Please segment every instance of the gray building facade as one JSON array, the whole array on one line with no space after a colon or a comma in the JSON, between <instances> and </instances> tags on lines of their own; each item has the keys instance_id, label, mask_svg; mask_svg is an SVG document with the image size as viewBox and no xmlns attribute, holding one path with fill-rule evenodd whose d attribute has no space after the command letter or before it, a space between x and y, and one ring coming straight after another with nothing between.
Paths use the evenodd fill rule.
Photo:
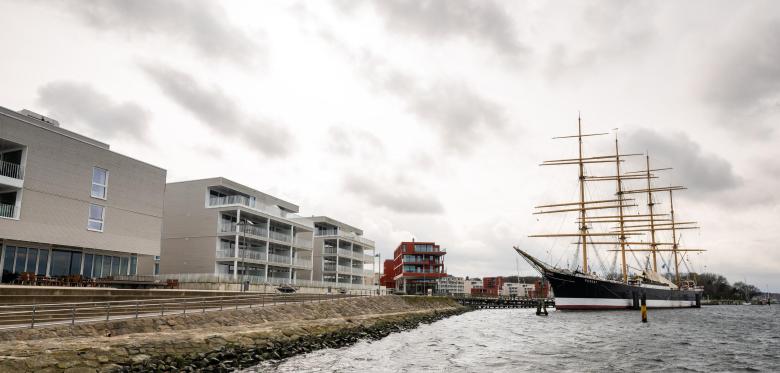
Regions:
<instances>
[{"instance_id":1,"label":"gray building facade","mask_svg":"<svg viewBox=\"0 0 780 373\"><path fill-rule=\"evenodd\" d=\"M109 145L61 128L57 121L27 111L17 112L0 107L0 239L2 243L0 265L3 269L3 282L10 282L24 272L54 277L76 275L93 278L122 275L152 274L154 269L153 256L159 255L166 170L111 151Z\"/></svg>"},{"instance_id":2,"label":"gray building facade","mask_svg":"<svg viewBox=\"0 0 780 373\"><path fill-rule=\"evenodd\" d=\"M335 284L372 285L374 281L375 263L375 245L373 241L364 237L361 229L325 216L316 216L309 218L304 218L314 226L314 237L313 244L314 256L313 276L314 280Z\"/></svg>"},{"instance_id":3,"label":"gray building facade","mask_svg":"<svg viewBox=\"0 0 780 373\"><path fill-rule=\"evenodd\" d=\"M218 177L207 179L170 183L166 187L160 267L160 274L194 274L217 275L240 280L286 282L292 283L298 280L312 281L312 241L313 227L300 220L297 214L299 206L224 178Z\"/></svg>"}]
</instances>

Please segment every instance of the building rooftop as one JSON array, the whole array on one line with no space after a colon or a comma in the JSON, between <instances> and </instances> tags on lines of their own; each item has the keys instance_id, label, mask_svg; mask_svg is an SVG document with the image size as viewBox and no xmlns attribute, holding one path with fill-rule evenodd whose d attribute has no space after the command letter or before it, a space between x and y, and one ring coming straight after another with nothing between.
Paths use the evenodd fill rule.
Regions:
<instances>
[{"instance_id":1,"label":"building rooftop","mask_svg":"<svg viewBox=\"0 0 780 373\"><path fill-rule=\"evenodd\" d=\"M255 197L258 201L264 205L277 206L281 209L293 213L299 213L299 206L279 198L260 191L239 183L223 177L212 177L214 178L197 179L174 182L170 182L167 184L192 183L204 183L213 186L224 186L242 193Z\"/></svg>"},{"instance_id":2,"label":"building rooftop","mask_svg":"<svg viewBox=\"0 0 780 373\"><path fill-rule=\"evenodd\" d=\"M339 227L341 229L349 231L354 233L358 235L362 235L363 231L356 227L326 216L313 216L309 218L304 218L310 220L314 223L324 223L335 226Z\"/></svg>"}]
</instances>

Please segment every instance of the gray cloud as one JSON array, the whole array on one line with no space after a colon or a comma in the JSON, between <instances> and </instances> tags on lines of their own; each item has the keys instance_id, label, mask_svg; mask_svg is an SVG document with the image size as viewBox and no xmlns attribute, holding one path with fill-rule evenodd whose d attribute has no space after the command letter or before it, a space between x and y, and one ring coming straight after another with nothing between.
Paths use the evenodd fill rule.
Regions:
<instances>
[{"instance_id":1,"label":"gray cloud","mask_svg":"<svg viewBox=\"0 0 780 373\"><path fill-rule=\"evenodd\" d=\"M183 42L189 44L200 54L210 59L245 62L255 56L262 49L242 30L229 23L226 12L213 1L171 0L157 2L147 1L98 0L80 0L61 3L66 10L83 20L86 24L99 30L120 31L133 35L150 35L166 37L176 42Z\"/></svg>"},{"instance_id":2,"label":"gray cloud","mask_svg":"<svg viewBox=\"0 0 780 373\"><path fill-rule=\"evenodd\" d=\"M668 180L674 184L689 187L693 192L685 194L694 198L710 192L716 192L729 190L739 186L743 180L735 174L730 163L726 160L714 154L704 152L699 145L683 133L676 133L666 136L650 129L640 129L631 132L624 142L625 146L620 146L628 152L642 152L646 151L650 154L652 168L672 167L675 180Z\"/></svg>"},{"instance_id":3,"label":"gray cloud","mask_svg":"<svg viewBox=\"0 0 780 373\"><path fill-rule=\"evenodd\" d=\"M323 143L327 148L327 150L343 156L350 157L358 156L362 159L371 158L384 154L385 148L383 142L375 135L367 131L334 126L328 129L328 141Z\"/></svg>"},{"instance_id":4,"label":"gray cloud","mask_svg":"<svg viewBox=\"0 0 780 373\"><path fill-rule=\"evenodd\" d=\"M58 120L79 122L87 126L98 136L108 138L114 138L120 136L129 136L139 140L145 139L147 134L149 122L151 116L149 112L134 102L116 102L106 95L97 91L91 86L87 84L63 81L49 83L39 88L37 102L49 110L50 115Z\"/></svg>"},{"instance_id":5,"label":"gray cloud","mask_svg":"<svg viewBox=\"0 0 780 373\"><path fill-rule=\"evenodd\" d=\"M376 206L388 208L389 210L400 213L421 214L439 214L443 212L444 208L440 201L433 194L423 190L409 182L400 182L380 183L372 179L365 177L353 175L348 175L345 179L345 190L361 196Z\"/></svg>"},{"instance_id":6,"label":"gray cloud","mask_svg":"<svg viewBox=\"0 0 780 373\"><path fill-rule=\"evenodd\" d=\"M457 37L464 38L479 44L486 44L500 53L512 56L520 56L528 53L528 48L519 41L517 27L511 16L497 3L487 0L471 0L459 1L437 0L420 1L408 0L378 0L371 2L376 13L383 18L387 29L394 32L410 34L434 41L439 41ZM342 10L353 11L356 7L368 3L363 1L346 1L339 3Z\"/></svg>"},{"instance_id":7,"label":"gray cloud","mask_svg":"<svg viewBox=\"0 0 780 373\"><path fill-rule=\"evenodd\" d=\"M241 109L236 102L215 86L205 87L188 74L164 65L147 63L141 65L142 70L159 86L162 91L176 103L199 119L202 123L223 134L237 136L253 149L258 151L268 157L279 157L286 156L293 138L287 129L269 121L255 118Z\"/></svg>"},{"instance_id":8,"label":"gray cloud","mask_svg":"<svg viewBox=\"0 0 780 373\"><path fill-rule=\"evenodd\" d=\"M465 83L442 80L438 80L426 85L422 84L420 79L392 68L382 59L375 56L369 52L365 51L357 57L359 69L366 75L375 89L392 94L404 102L408 110L419 118L422 124L429 126L437 133L446 151L463 154L467 154L486 137L502 133L508 127L504 109L498 104L481 96Z\"/></svg>"},{"instance_id":9,"label":"gray cloud","mask_svg":"<svg viewBox=\"0 0 780 373\"><path fill-rule=\"evenodd\" d=\"M771 130L772 124L760 116L764 114L780 115L780 53L780 19L774 11L774 18L762 21L763 16L749 17L744 21L743 30L729 42L722 44L717 52L719 57L707 62L713 67L705 75L703 90L704 99L717 108L734 117L728 123L738 122L740 128L764 126L761 130Z\"/></svg>"}]
</instances>

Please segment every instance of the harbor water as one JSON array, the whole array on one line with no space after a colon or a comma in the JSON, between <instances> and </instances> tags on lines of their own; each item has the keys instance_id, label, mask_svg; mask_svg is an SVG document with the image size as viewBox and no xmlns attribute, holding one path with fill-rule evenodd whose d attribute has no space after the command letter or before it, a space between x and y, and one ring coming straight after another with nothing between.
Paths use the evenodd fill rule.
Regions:
<instances>
[{"instance_id":1,"label":"harbor water","mask_svg":"<svg viewBox=\"0 0 780 373\"><path fill-rule=\"evenodd\" d=\"M536 316L534 309L509 309L479 310L446 319L408 331L393 334L378 341L362 341L350 347L322 350L274 363L265 363L243 372L446 372L588 371L659 372L679 371L700 372L727 371L780 371L780 306L706 306L700 309L649 310L649 323L641 324L639 311L552 311L548 317Z\"/></svg>"}]
</instances>

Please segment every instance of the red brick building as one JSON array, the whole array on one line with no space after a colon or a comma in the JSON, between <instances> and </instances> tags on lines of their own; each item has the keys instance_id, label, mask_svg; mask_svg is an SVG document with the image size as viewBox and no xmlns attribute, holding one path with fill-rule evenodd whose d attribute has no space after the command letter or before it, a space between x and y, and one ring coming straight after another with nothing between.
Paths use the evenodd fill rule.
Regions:
<instances>
[{"instance_id":1,"label":"red brick building","mask_svg":"<svg viewBox=\"0 0 780 373\"><path fill-rule=\"evenodd\" d=\"M505 277L484 277L482 280L483 284L482 288L471 288L471 296L494 297L498 297L501 291L501 289L506 281Z\"/></svg>"},{"instance_id":2,"label":"red brick building","mask_svg":"<svg viewBox=\"0 0 780 373\"><path fill-rule=\"evenodd\" d=\"M433 242L401 242L394 252L393 267L393 274L394 288L398 291L402 291L408 294L427 294L429 290L436 293L436 279L448 276L444 269L443 258L447 251L441 251L440 247Z\"/></svg>"},{"instance_id":3,"label":"red brick building","mask_svg":"<svg viewBox=\"0 0 780 373\"><path fill-rule=\"evenodd\" d=\"M394 259L386 259L383 264L383 273L380 279L380 285L388 289L395 289L394 270Z\"/></svg>"},{"instance_id":4,"label":"red brick building","mask_svg":"<svg viewBox=\"0 0 780 373\"><path fill-rule=\"evenodd\" d=\"M534 289L529 292L529 298L548 298L550 295L550 287L549 282L542 283L541 280L537 280L534 285Z\"/></svg>"}]
</instances>

